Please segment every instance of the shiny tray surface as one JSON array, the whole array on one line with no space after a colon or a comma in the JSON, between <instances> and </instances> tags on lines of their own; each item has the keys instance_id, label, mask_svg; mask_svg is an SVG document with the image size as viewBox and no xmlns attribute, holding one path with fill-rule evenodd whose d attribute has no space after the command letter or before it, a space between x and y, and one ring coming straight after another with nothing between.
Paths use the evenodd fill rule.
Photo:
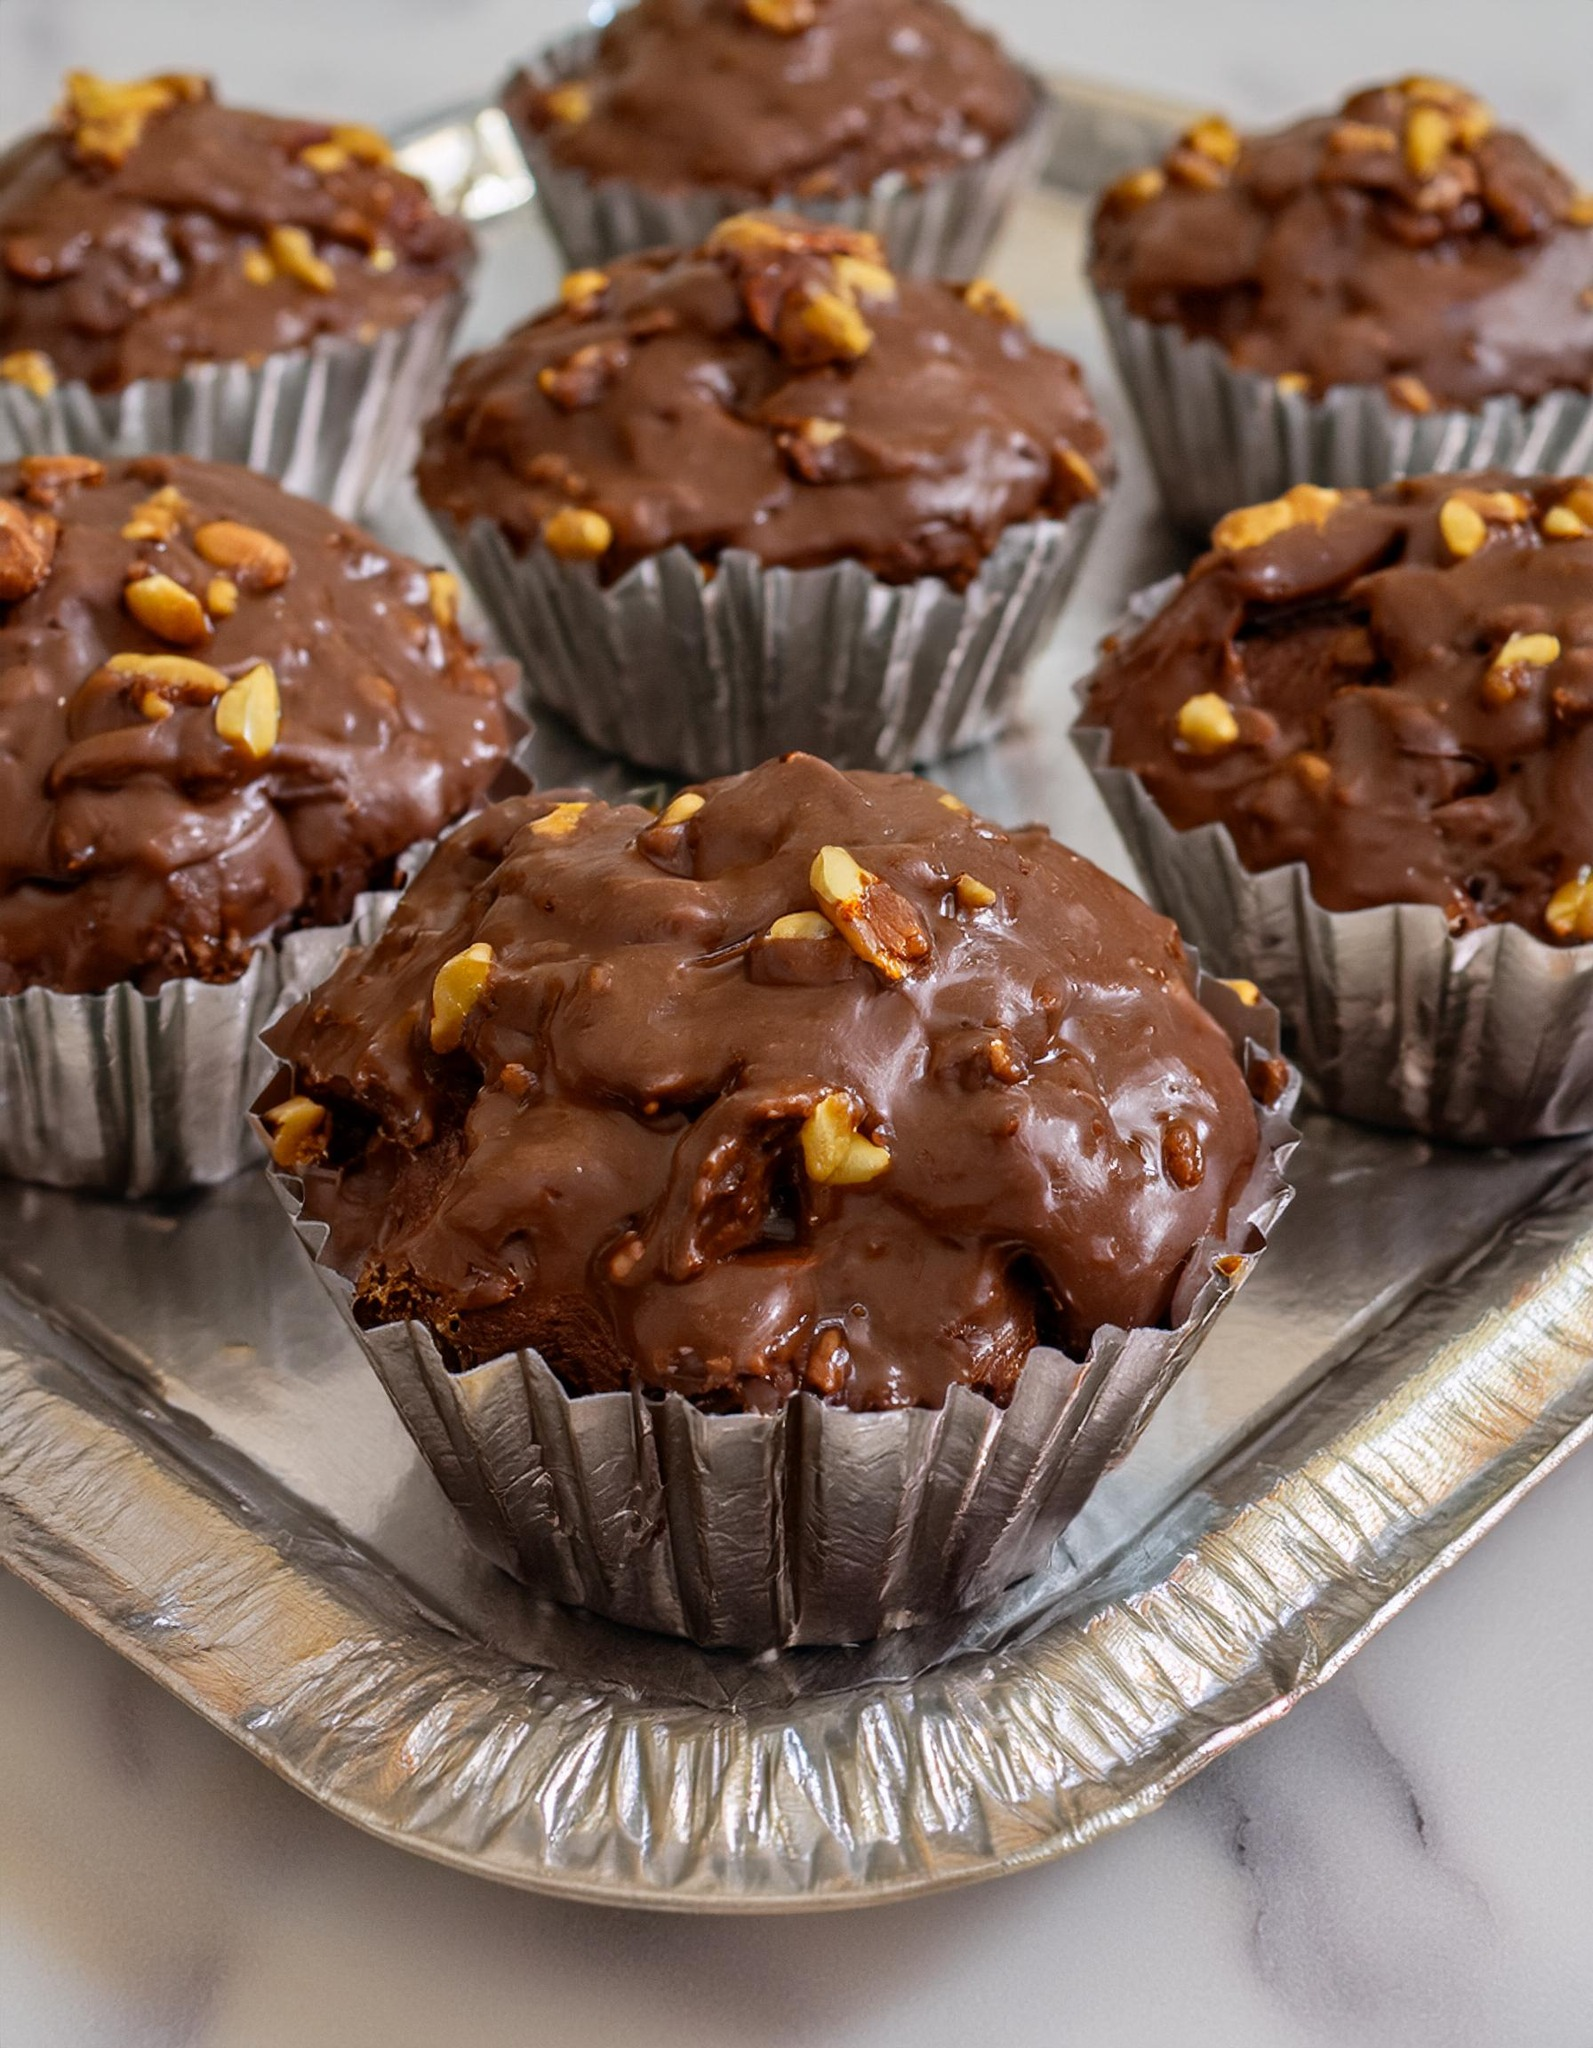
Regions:
<instances>
[{"instance_id":1,"label":"shiny tray surface","mask_svg":"<svg viewBox=\"0 0 1593 2048\"><path fill-rule=\"evenodd\" d=\"M1593 1433L1593 1145L1467 1156L1312 1118L1296 1162L1299 1196L1254 1280L1042 1572L985 1613L856 1649L742 1657L649 1638L537 1603L472 1552L255 1174L185 1204L125 1206L0 1183L0 1551L11 1566L322 1804L398 1844L504 1881L614 1902L712 1910L786 1910L862 1903L974 1879L1061 1853L1134 1816L1326 1676L1540 1476ZM1037 817L1119 874L1127 863L1067 734L1073 678L1127 595L1175 562L1078 281L1084 190L1158 149L1178 113L1098 88L1067 85L1051 186L1022 208L993 267L1047 335L1083 358L1118 433L1125 475L1059 637L1034 679L1023 733L945 766L942 779L992 816ZM556 274L512 140L491 110L461 109L410 140L409 159L479 224L487 254L466 341L486 339L547 297ZM538 779L622 789L639 779L547 725L536 741ZM378 523L395 542L437 554L413 504L392 504Z\"/></svg>"}]
</instances>

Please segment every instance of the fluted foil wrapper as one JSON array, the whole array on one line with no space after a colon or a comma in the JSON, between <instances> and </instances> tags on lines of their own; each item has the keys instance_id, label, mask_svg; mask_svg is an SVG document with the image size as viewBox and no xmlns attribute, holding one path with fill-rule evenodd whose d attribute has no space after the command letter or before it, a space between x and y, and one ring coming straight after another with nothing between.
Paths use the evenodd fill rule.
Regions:
<instances>
[{"instance_id":1,"label":"fluted foil wrapper","mask_svg":"<svg viewBox=\"0 0 1593 2048\"><path fill-rule=\"evenodd\" d=\"M1058 109L1041 80L1028 73L1034 109L1024 128L988 156L915 185L900 173L888 174L862 193L837 197L782 195L774 198L732 189L702 187L663 192L617 179L597 182L553 162L541 133L529 124L514 123L546 220L570 268L598 267L623 254L663 245L698 247L721 219L743 211L775 208L879 235L892 267L906 274L964 279L974 276L1017 197L1039 177L1055 134ZM591 69L601 34L588 28L561 38L523 68L542 91Z\"/></svg>"},{"instance_id":2,"label":"fluted foil wrapper","mask_svg":"<svg viewBox=\"0 0 1593 2048\"><path fill-rule=\"evenodd\" d=\"M37 987L0 1000L0 1173L17 1179L136 1197L173 1193L226 1180L261 1153L247 1112L273 1068L258 1036L279 1013L327 977L346 946L374 942L399 898L396 890L358 897L352 919L336 926L306 928L258 949L240 979L218 985L178 978L150 997L125 983L99 994L71 995Z\"/></svg>"},{"instance_id":3,"label":"fluted foil wrapper","mask_svg":"<svg viewBox=\"0 0 1593 2048\"><path fill-rule=\"evenodd\" d=\"M748 551L728 550L710 579L688 550L671 546L604 589L592 565L564 563L539 544L518 556L498 528L480 519L464 530L443 519L438 527L504 643L521 660L532 692L595 745L645 765L696 779L743 770L797 748L847 768L899 769L932 761L989 738L1012 722L1025 673L1050 636L1099 517L1099 501L1078 505L1065 520L1046 519L1010 526L965 592L934 578L889 585L855 561L802 570L766 566Z\"/></svg>"},{"instance_id":4,"label":"fluted foil wrapper","mask_svg":"<svg viewBox=\"0 0 1593 2048\"><path fill-rule=\"evenodd\" d=\"M1553 947L1517 925L1502 924L1454 937L1434 904L1394 904L1347 912L1326 910L1315 900L1303 861L1256 873L1245 867L1227 826L1213 824L1182 832L1170 822L1133 771L1109 764L1110 733L1079 722L1073 731L1153 904L1174 920L1211 970L1257 983L1293 1033L1291 1049L1326 1109L1346 1117L1471 1145L1507 1144L1593 1131L1593 945ZM1132 598L1123 631L1132 631L1160 610L1182 583L1174 577Z\"/></svg>"},{"instance_id":5,"label":"fluted foil wrapper","mask_svg":"<svg viewBox=\"0 0 1593 2048\"><path fill-rule=\"evenodd\" d=\"M462 291L437 301L412 323L383 331L368 343L344 336L320 336L306 350L278 353L253 364L241 361L191 365L176 378L139 380L114 393L97 393L81 382L62 383L45 399L0 379L0 462L35 454L76 453L106 460L169 452L249 467L349 518L408 470L420 421L442 393L450 344L465 304Z\"/></svg>"},{"instance_id":6,"label":"fluted foil wrapper","mask_svg":"<svg viewBox=\"0 0 1593 2048\"><path fill-rule=\"evenodd\" d=\"M1441 410L1420 416L1394 406L1378 385L1340 385L1319 398L1280 389L1273 379L1236 369L1215 342L1187 337L1176 324L1145 321L1130 313L1115 292L1096 295L1118 370L1132 401L1166 509L1181 526L1204 534L1230 508L1273 499L1300 481L1341 488L1378 486L1402 476L1499 468L1525 474L1574 475L1593 469L1593 395L1573 389L1558 390L1532 405L1506 396L1487 399L1475 411Z\"/></svg>"},{"instance_id":7,"label":"fluted foil wrapper","mask_svg":"<svg viewBox=\"0 0 1593 2048\"><path fill-rule=\"evenodd\" d=\"M542 1596L705 1646L749 1649L856 1642L981 1604L1039 1567L1103 1474L1122 1459L1247 1273L1293 1193L1282 1172L1295 1145L1292 1086L1277 1106L1257 1111L1262 1144L1225 1236L1196 1246L1174 1295L1168 1328L1098 1330L1082 1362L1045 1347L1029 1354L1009 1408L956 1386L943 1407L864 1414L829 1407L804 1392L775 1415L706 1415L679 1396L624 1392L572 1396L536 1351L519 1351L457 1374L447 1370L430 1331L415 1322L362 1330L354 1320L352 1283L319 1260L327 1227L301 1219L299 1183L272 1169L272 1181L318 1271L476 1546ZM1275 1049L1279 1021L1269 1006L1249 1007L1221 983L1200 975L1197 990L1240 1052Z\"/></svg>"}]
</instances>

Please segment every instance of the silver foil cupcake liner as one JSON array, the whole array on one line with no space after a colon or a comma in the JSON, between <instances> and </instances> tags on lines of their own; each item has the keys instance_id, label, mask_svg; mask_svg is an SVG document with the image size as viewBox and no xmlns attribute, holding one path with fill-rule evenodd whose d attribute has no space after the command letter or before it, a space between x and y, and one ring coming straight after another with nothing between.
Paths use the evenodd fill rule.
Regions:
<instances>
[{"instance_id":1,"label":"silver foil cupcake liner","mask_svg":"<svg viewBox=\"0 0 1593 2048\"><path fill-rule=\"evenodd\" d=\"M1073 736L1099 787L1154 906L1175 920L1211 970L1256 982L1292 1030L1292 1050L1325 1108L1349 1118L1471 1145L1505 1144L1593 1131L1593 944L1557 948L1508 923L1453 937L1436 905L1395 904L1347 912L1322 908L1302 862L1258 872L1246 868L1225 825L1177 830L1131 770L1110 765L1108 732L1079 723ZM1127 630L1151 617L1178 586L1176 577L1132 599Z\"/></svg>"},{"instance_id":2,"label":"silver foil cupcake liner","mask_svg":"<svg viewBox=\"0 0 1593 2048\"><path fill-rule=\"evenodd\" d=\"M774 197L719 187L660 191L618 180L593 181L552 161L541 134L529 124L513 123L546 219L570 269L597 267L618 256L659 245L698 246L720 220L743 211L775 208L877 234L893 267L905 274L965 279L974 275L1019 194L1039 177L1056 132L1057 109L1041 80L1027 73L1034 97L1032 117L1018 133L986 157L916 185L898 172L879 179L864 193L829 198L786 195ZM585 28L560 39L524 67L525 74L543 91L588 70L596 57L601 32Z\"/></svg>"},{"instance_id":3,"label":"silver foil cupcake liner","mask_svg":"<svg viewBox=\"0 0 1593 2048\"><path fill-rule=\"evenodd\" d=\"M226 1180L261 1153L248 1110L273 1068L258 1036L278 1014L328 975L345 946L375 941L399 898L397 890L360 896L351 920L336 926L306 928L259 949L241 978L221 985L179 978L148 997L126 983L92 995L70 995L39 987L0 1000L0 1174L23 1180L135 1197L173 1193Z\"/></svg>"},{"instance_id":4,"label":"silver foil cupcake liner","mask_svg":"<svg viewBox=\"0 0 1593 2048\"><path fill-rule=\"evenodd\" d=\"M828 1407L804 1392L775 1415L706 1415L680 1397L632 1391L572 1396L537 1353L523 1350L460 1373L449 1372L428 1329L410 1322L366 1330L354 1323L352 1283L319 1261L327 1228L301 1219L299 1184L273 1169L270 1175L300 1237L424 1457L479 1548L540 1595L651 1631L738 1649L861 1641L980 1604L1039 1567L1102 1475L1122 1459L1255 1260L1293 1193L1282 1172L1298 1138L1289 1123L1293 1086L1273 1109L1257 1108L1261 1143L1255 1168L1220 1242L1207 1238L1191 1253L1165 1328L1098 1330L1082 1362L1049 1348L1030 1353L1008 1409L958 1386L941 1409L862 1414ZM1199 975L1197 991L1242 1053L1275 1048L1278 1018L1267 1006L1249 1007L1221 983Z\"/></svg>"},{"instance_id":5,"label":"silver foil cupcake liner","mask_svg":"<svg viewBox=\"0 0 1593 2048\"><path fill-rule=\"evenodd\" d=\"M437 301L413 322L381 332L368 342L340 336L320 336L306 350L278 353L253 364L241 361L192 365L173 379L142 379L115 393L97 393L81 382L63 382L45 398L0 379L0 462L35 454L76 453L105 460L170 452L249 467L349 518L409 469L420 422L442 393L450 343L464 307L463 291Z\"/></svg>"},{"instance_id":6,"label":"silver foil cupcake liner","mask_svg":"<svg viewBox=\"0 0 1593 2048\"><path fill-rule=\"evenodd\" d=\"M518 556L497 527L478 519L466 530L439 519L439 529L507 648L521 661L532 693L597 746L645 765L696 779L743 770L794 749L813 752L844 768L899 769L938 759L990 737L1012 721L1025 672L1052 632L1099 516L1099 500L1067 515L1010 526L965 592L934 578L889 585L854 561L806 571L766 566L748 551L728 550L711 576L679 545L643 561L606 589L590 564L565 564L539 544Z\"/></svg>"},{"instance_id":7,"label":"silver foil cupcake liner","mask_svg":"<svg viewBox=\"0 0 1593 2048\"><path fill-rule=\"evenodd\" d=\"M1472 411L1409 412L1393 405L1378 385L1334 387L1319 398L1279 388L1274 380L1236 369L1211 340L1189 338L1173 323L1149 322L1131 314L1115 292L1096 295L1119 373L1131 399L1167 511L1181 526L1205 534L1224 513L1238 506L1270 500L1300 481L1341 488L1374 487L1407 475L1498 469L1567 476L1593 470L1593 395L1567 388L1530 405L1512 397L1494 397Z\"/></svg>"}]
</instances>

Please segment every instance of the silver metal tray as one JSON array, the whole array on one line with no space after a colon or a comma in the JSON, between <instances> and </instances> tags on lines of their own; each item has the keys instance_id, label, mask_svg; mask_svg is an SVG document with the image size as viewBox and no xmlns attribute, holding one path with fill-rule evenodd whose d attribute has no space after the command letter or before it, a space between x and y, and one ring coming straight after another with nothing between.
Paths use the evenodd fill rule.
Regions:
<instances>
[{"instance_id":1,"label":"silver metal tray","mask_svg":"<svg viewBox=\"0 0 1593 2048\"><path fill-rule=\"evenodd\" d=\"M855 1649L740 1657L645 1637L537 1603L472 1553L255 1174L186 1204L129 1206L0 1184L0 1552L12 1568L320 1803L397 1844L503 1881L604 1901L701 1910L786 1910L866 1903L988 1876L1062 1853L1152 1807L1206 1762L1319 1683L1550 1468L1593 1433L1593 1144L1460 1155L1314 1118L1298 1160L1299 1196L1251 1285L1043 1572L982 1615ZM1079 286L1083 190L1157 150L1179 112L1069 83L1051 186L1023 209L992 271L1022 298L1043 331L1084 358L1117 428L1126 471L1078 595L1034 684L1024 733L948 765L944 779L992 815L1038 817L1120 874L1124 855L1065 734L1074 676L1126 595L1174 561ZM470 336L484 339L548 296L555 269L505 126L469 108L414 136L409 155L481 227L488 254ZM547 726L536 743L539 778L620 787L636 778ZM436 554L412 504L393 504L379 522L394 540Z\"/></svg>"}]
</instances>

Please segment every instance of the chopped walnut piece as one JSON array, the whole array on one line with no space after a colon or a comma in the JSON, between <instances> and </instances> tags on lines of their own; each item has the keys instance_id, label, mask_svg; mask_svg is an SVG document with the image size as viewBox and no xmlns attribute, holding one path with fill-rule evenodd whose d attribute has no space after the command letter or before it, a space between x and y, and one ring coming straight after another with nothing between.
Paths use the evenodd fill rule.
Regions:
<instances>
[{"instance_id":1,"label":"chopped walnut piece","mask_svg":"<svg viewBox=\"0 0 1593 2048\"><path fill-rule=\"evenodd\" d=\"M476 942L441 965L433 981L429 1040L433 1051L445 1055L458 1049L462 1041L465 1023L485 993L495 961L494 948L483 942Z\"/></svg>"},{"instance_id":2,"label":"chopped walnut piece","mask_svg":"<svg viewBox=\"0 0 1593 2048\"><path fill-rule=\"evenodd\" d=\"M823 1096L801 1125L800 1140L807 1174L816 1184L842 1186L865 1184L879 1177L890 1166L889 1148L858 1135L858 1114L846 1094L833 1093Z\"/></svg>"},{"instance_id":3,"label":"chopped walnut piece","mask_svg":"<svg viewBox=\"0 0 1593 2048\"><path fill-rule=\"evenodd\" d=\"M270 666L263 662L255 664L245 675L229 685L216 703L215 724L218 735L236 752L255 761L265 759L274 749L279 735L281 718L280 695L275 674Z\"/></svg>"},{"instance_id":4,"label":"chopped walnut piece","mask_svg":"<svg viewBox=\"0 0 1593 2048\"><path fill-rule=\"evenodd\" d=\"M810 868L810 885L823 911L854 952L890 982L900 981L929 951L929 938L912 904L890 885L863 868L846 849L831 845L821 847Z\"/></svg>"}]
</instances>

